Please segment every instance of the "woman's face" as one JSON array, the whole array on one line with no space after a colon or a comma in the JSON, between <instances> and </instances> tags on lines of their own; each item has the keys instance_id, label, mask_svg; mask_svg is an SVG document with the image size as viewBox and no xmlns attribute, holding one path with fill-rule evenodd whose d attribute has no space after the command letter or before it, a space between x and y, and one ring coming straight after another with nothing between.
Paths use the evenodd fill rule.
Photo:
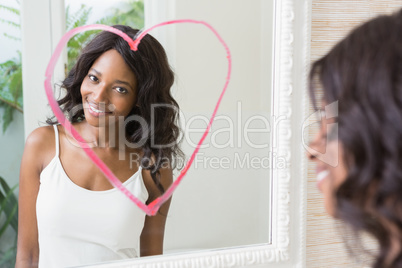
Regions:
<instances>
[{"instance_id":1,"label":"woman's face","mask_svg":"<svg viewBox=\"0 0 402 268\"><path fill-rule=\"evenodd\" d=\"M327 119L325 116L321 116L320 125L320 129L313 140L309 145L309 150L308 157L316 163L317 186L323 195L325 208L328 214L334 217L336 216L336 205L335 192L344 181L347 175L346 165L343 159L343 150L342 145L337 138L337 124L334 118Z\"/></svg>"},{"instance_id":2,"label":"woman's face","mask_svg":"<svg viewBox=\"0 0 402 268\"><path fill-rule=\"evenodd\" d=\"M93 64L89 70L87 75L82 82L81 89L82 100L86 121L93 126L108 126L115 123L119 120L124 120L135 105L136 97L137 80L134 74L130 68L125 62L120 54L116 50L112 49L102 54Z\"/></svg>"}]
</instances>

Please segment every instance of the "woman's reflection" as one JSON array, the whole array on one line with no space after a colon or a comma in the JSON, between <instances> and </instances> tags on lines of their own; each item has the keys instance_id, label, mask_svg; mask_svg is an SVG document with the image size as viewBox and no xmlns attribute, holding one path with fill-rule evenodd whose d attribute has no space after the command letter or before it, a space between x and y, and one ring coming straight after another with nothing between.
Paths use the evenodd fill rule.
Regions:
<instances>
[{"instance_id":1,"label":"woman's reflection","mask_svg":"<svg viewBox=\"0 0 402 268\"><path fill-rule=\"evenodd\" d=\"M80 145L53 117L47 120L48 126L38 128L31 133L27 140L21 166L20 180L17 267L66 267L143 256L162 254L165 223L169 208L170 200L162 205L156 216L148 216L110 184L104 175L86 155ZM66 94L58 103L78 132L98 156L114 173L128 190L144 203L150 203L164 192L172 182L172 159L183 154L177 143L180 131L177 124L178 114L178 105L169 92L174 79L164 50L157 40L148 35L143 38L138 51L134 52L122 38L110 32L101 32L85 47L76 64L62 83L62 88L66 89ZM126 26L113 26L134 38L138 31Z\"/></svg>"}]
</instances>

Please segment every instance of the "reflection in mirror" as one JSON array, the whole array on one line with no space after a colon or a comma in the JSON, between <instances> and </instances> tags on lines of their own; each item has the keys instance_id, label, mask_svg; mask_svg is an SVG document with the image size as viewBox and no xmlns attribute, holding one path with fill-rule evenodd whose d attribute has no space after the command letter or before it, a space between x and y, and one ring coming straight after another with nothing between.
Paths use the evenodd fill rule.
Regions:
<instances>
[{"instance_id":1,"label":"reflection in mirror","mask_svg":"<svg viewBox=\"0 0 402 268\"><path fill-rule=\"evenodd\" d=\"M233 62L232 79L210 133L186 177L175 193L167 219L165 234L165 253L181 252L270 243L271 184L272 170L281 167L284 161L271 153L275 143L272 139L272 133L280 119L271 117L272 74L273 37L273 1L255 1L244 9L244 4L239 1L190 1L178 0L161 3L156 1L146 1L145 16L148 26L167 19L191 18L206 21L216 28L231 49ZM178 166L182 166L191 154L202 133L217 101L225 80L227 69L227 61L225 52L211 32L199 25L171 25L152 33L162 42L167 51L170 62L176 74L176 82L173 88L173 93L181 108L181 126L184 131L182 147L187 158L176 158ZM173 174L176 178L180 169Z\"/></svg>"},{"instance_id":2,"label":"reflection in mirror","mask_svg":"<svg viewBox=\"0 0 402 268\"><path fill-rule=\"evenodd\" d=\"M164 253L171 253L265 243L270 243L270 195L272 170L281 166L284 160L272 153L272 131L281 119L271 117L273 27L274 1L254 1L245 7L244 1L236 0L208 1L194 1L182 0L161 2L145 0L145 21L147 27L166 20L187 18L205 21L212 25L221 35L231 50L233 68L230 84L208 136L187 175L173 196L165 231ZM215 106L224 84L227 72L227 61L224 49L210 31L201 25L181 24L157 29L151 32L165 47L176 77L173 93L181 109L181 125L184 132L182 145L186 158L176 159L178 167L183 167L200 139ZM102 12L107 15L111 13L106 4L104 10L98 5L88 7L96 8L96 15L92 15L92 21L100 20ZM66 5L80 6L76 0L66 0ZM178 171L173 174L177 177Z\"/></svg>"}]
</instances>

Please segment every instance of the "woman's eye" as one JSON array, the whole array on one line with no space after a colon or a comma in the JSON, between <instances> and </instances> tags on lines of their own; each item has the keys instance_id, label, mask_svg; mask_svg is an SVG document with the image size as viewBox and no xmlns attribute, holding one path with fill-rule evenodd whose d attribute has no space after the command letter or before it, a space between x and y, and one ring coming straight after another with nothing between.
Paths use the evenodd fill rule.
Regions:
<instances>
[{"instance_id":1,"label":"woman's eye","mask_svg":"<svg viewBox=\"0 0 402 268\"><path fill-rule=\"evenodd\" d=\"M126 92L127 94L127 90L124 88L120 87L116 87L116 91L119 93L125 94Z\"/></svg>"},{"instance_id":2,"label":"woman's eye","mask_svg":"<svg viewBox=\"0 0 402 268\"><path fill-rule=\"evenodd\" d=\"M88 75L89 79L94 82L98 82L98 78L96 76L92 75Z\"/></svg>"}]
</instances>

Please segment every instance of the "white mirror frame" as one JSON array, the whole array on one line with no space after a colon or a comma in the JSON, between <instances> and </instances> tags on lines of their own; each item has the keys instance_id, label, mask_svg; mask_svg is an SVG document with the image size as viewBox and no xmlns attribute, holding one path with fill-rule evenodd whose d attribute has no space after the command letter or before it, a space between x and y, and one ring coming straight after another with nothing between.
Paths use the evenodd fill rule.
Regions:
<instances>
[{"instance_id":1,"label":"white mirror frame","mask_svg":"<svg viewBox=\"0 0 402 268\"><path fill-rule=\"evenodd\" d=\"M272 96L273 104L273 117L286 116L278 125L278 129L273 131L277 146L272 152L285 157L287 161L287 167L273 171L272 203L272 220L271 224L272 240L270 244L248 245L241 247L219 249L143 258L101 264L89 267L110 268L114 267L125 268L139 267L144 268L213 268L236 267L305 267L306 259L305 241L306 219L306 209L307 161L302 144L302 126L308 111L307 77L309 65L309 60L311 13L311 0L266 0L275 2L274 88Z\"/></svg>"},{"instance_id":2,"label":"white mirror frame","mask_svg":"<svg viewBox=\"0 0 402 268\"><path fill-rule=\"evenodd\" d=\"M270 244L248 245L241 247L201 251L142 258L96 265L90 267L102 267L183 268L187 267L198 268L249 267L305 267L306 259L305 253L306 205L307 162L302 145L302 124L307 116L308 105L307 90L307 76L309 65L311 0L265 0L276 2L275 14L274 89L272 96L273 106L273 117L285 116L286 120L281 121L273 132L278 146L273 149L277 154L286 158L287 166L283 169L278 169L273 172L271 233L272 240ZM64 9L60 5L63 1L38 0L33 3L32 1L22 1L22 20L24 104L25 136L38 126L34 122L43 121L44 115L34 111L36 107L42 107L47 104L43 87L44 71L54 47L54 41L60 38L63 31L64 25L54 24L55 20L64 16ZM45 48L49 57L36 57L41 53L34 53L44 48L44 42L51 44ZM31 106L30 99L36 102ZM43 29L39 33L35 29ZM53 27L49 27L51 20ZM61 66L59 72L63 71Z\"/></svg>"}]
</instances>

